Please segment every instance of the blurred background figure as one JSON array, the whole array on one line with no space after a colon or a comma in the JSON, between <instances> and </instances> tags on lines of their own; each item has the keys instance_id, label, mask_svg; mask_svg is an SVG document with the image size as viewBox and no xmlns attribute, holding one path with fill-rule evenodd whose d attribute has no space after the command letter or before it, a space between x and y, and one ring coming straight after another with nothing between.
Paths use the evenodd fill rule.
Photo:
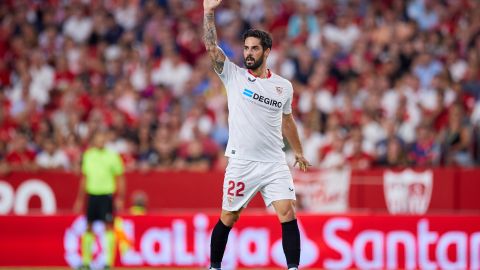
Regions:
<instances>
[{"instance_id":1,"label":"blurred background figure","mask_svg":"<svg viewBox=\"0 0 480 270\"><path fill-rule=\"evenodd\" d=\"M444 129L442 146L444 147L443 152L445 165L462 166L468 167L473 165L472 150L472 138L473 132L471 123L465 117L463 109L461 105L455 104L450 109L448 113L448 123L445 131Z\"/></svg>"},{"instance_id":2,"label":"blurred background figure","mask_svg":"<svg viewBox=\"0 0 480 270\"><path fill-rule=\"evenodd\" d=\"M132 193L132 197L131 199L132 205L129 210L130 214L135 215L144 215L147 213L147 209L148 199L146 193L142 191L138 190Z\"/></svg>"},{"instance_id":3,"label":"blurred background figure","mask_svg":"<svg viewBox=\"0 0 480 270\"><path fill-rule=\"evenodd\" d=\"M425 167L438 166L440 159L440 144L436 141L431 127L425 124L418 127L416 136L417 138L413 144L410 150L409 155L410 162L418 166Z\"/></svg>"},{"instance_id":4,"label":"blurred background figure","mask_svg":"<svg viewBox=\"0 0 480 270\"><path fill-rule=\"evenodd\" d=\"M115 258L115 235L113 229L115 211L122 211L124 206L125 187L124 168L121 158L118 154L113 151L106 148L106 144L108 133L104 131L100 130L94 133L91 138L92 142L90 146L83 155L82 162L82 176L76 200L74 207L74 211L78 213L83 207L83 200L87 201L86 206L87 228L81 239L82 269L89 269L93 258L93 246L95 242L95 235L92 230L92 225L94 221L100 221L105 223L106 229L105 235L106 243L104 244L105 268L110 269L113 265Z\"/></svg>"},{"instance_id":5,"label":"blurred background figure","mask_svg":"<svg viewBox=\"0 0 480 270\"><path fill-rule=\"evenodd\" d=\"M376 161L376 166L382 167L403 168L411 165L408 159L405 151L404 146L399 139L392 138L386 141L386 149L384 154L380 155Z\"/></svg>"},{"instance_id":6,"label":"blurred background figure","mask_svg":"<svg viewBox=\"0 0 480 270\"><path fill-rule=\"evenodd\" d=\"M17 134L8 146L7 154L6 156L6 160L9 166L13 170L28 171L35 170L39 167L35 164L35 159L36 153L28 146L29 140L27 136L23 134Z\"/></svg>"},{"instance_id":7,"label":"blurred background figure","mask_svg":"<svg viewBox=\"0 0 480 270\"><path fill-rule=\"evenodd\" d=\"M36 156L35 161L38 167L42 169L57 169L66 170L70 168L70 163L65 153L60 149L56 149L56 148L52 139L45 139L43 143L42 149L40 153Z\"/></svg>"}]
</instances>

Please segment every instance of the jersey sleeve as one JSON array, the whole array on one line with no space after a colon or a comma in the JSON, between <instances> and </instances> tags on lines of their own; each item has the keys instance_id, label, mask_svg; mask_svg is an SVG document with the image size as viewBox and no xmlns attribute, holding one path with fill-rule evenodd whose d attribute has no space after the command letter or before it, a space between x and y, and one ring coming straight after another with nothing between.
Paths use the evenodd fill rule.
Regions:
<instances>
[{"instance_id":1,"label":"jersey sleeve","mask_svg":"<svg viewBox=\"0 0 480 270\"><path fill-rule=\"evenodd\" d=\"M223 82L225 84L227 84L233 77L235 73L238 69L238 66L236 65L227 58L229 57L225 57L225 59L223 69L221 73L217 73L220 78Z\"/></svg>"},{"instance_id":2,"label":"jersey sleeve","mask_svg":"<svg viewBox=\"0 0 480 270\"><path fill-rule=\"evenodd\" d=\"M120 156L120 155L115 153L114 155L113 162L113 171L115 176L118 176L123 174L124 172L124 165L122 160Z\"/></svg>"},{"instance_id":3,"label":"jersey sleeve","mask_svg":"<svg viewBox=\"0 0 480 270\"><path fill-rule=\"evenodd\" d=\"M287 99L286 100L284 105L283 106L283 114L285 114L287 115L292 113L292 106L293 92L293 88L290 83L289 88L289 94Z\"/></svg>"},{"instance_id":4,"label":"jersey sleeve","mask_svg":"<svg viewBox=\"0 0 480 270\"><path fill-rule=\"evenodd\" d=\"M86 160L86 156L88 155L88 151L87 151L83 153L81 163L81 170L83 175L87 175L88 171L88 166Z\"/></svg>"}]
</instances>

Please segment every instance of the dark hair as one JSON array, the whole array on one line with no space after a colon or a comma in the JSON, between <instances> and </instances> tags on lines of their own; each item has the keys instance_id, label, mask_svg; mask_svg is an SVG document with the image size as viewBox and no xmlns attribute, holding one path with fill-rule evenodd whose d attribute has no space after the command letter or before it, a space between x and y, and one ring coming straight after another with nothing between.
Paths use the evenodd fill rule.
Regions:
<instances>
[{"instance_id":1,"label":"dark hair","mask_svg":"<svg viewBox=\"0 0 480 270\"><path fill-rule=\"evenodd\" d=\"M272 39L269 33L268 32L256 29L248 29L243 35L243 41L244 41L249 37L254 37L260 39L261 45L263 49L264 50L273 48L272 47Z\"/></svg>"}]
</instances>

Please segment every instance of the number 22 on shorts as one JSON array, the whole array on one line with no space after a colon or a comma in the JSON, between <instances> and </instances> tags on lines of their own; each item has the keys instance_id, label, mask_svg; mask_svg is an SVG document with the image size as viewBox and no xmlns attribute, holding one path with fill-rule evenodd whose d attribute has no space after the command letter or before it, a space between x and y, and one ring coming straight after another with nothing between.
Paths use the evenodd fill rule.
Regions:
<instances>
[{"instance_id":1,"label":"number 22 on shorts","mask_svg":"<svg viewBox=\"0 0 480 270\"><path fill-rule=\"evenodd\" d=\"M234 182L236 181L231 180L228 182L228 186L227 195L231 196L235 196L239 197L244 196L245 183L242 181Z\"/></svg>"}]
</instances>

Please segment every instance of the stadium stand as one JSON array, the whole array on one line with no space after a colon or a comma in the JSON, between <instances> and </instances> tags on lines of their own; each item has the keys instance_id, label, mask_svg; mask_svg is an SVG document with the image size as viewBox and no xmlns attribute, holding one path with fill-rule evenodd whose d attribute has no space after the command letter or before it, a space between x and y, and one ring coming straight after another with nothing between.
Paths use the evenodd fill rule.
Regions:
<instances>
[{"instance_id":1,"label":"stadium stand","mask_svg":"<svg viewBox=\"0 0 480 270\"><path fill-rule=\"evenodd\" d=\"M222 84L210 68L204 50L201 33L202 1L132 0L85 1L21 1L5 0L0 5L0 171L52 168L78 171L81 154L95 129L109 129L109 147L121 153L128 170L184 170L197 171L220 170L225 166L223 151L228 137L226 99ZM274 35L274 48L269 59L272 70L293 81L295 90L294 112L299 121L306 154L315 167L324 168L344 160L357 170L374 167L417 166L474 166L480 162L480 118L480 2L471 0L451 1L412 0L408 1L260 0L225 1L218 13L220 45L232 61L242 64L241 34L248 28L266 29Z\"/></svg>"}]
</instances>

